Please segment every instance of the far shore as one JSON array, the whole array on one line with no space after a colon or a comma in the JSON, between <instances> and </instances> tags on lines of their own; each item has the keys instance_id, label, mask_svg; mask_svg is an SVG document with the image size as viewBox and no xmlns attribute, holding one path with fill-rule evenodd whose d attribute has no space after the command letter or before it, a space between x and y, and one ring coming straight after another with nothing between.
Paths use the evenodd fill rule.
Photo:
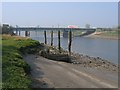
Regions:
<instances>
[{"instance_id":1,"label":"far shore","mask_svg":"<svg viewBox=\"0 0 120 90\"><path fill-rule=\"evenodd\" d=\"M110 36L98 35L88 35L90 36L86 36L84 37L96 38L107 39L116 40L120 40L120 38L117 36Z\"/></svg>"},{"instance_id":2,"label":"far shore","mask_svg":"<svg viewBox=\"0 0 120 90\"><path fill-rule=\"evenodd\" d=\"M119 35L112 35L114 36L110 35L106 35L99 33L101 34L95 34L100 32L96 32L90 35L84 37L96 38L107 39L116 40L120 40L120 39Z\"/></svg>"}]
</instances>

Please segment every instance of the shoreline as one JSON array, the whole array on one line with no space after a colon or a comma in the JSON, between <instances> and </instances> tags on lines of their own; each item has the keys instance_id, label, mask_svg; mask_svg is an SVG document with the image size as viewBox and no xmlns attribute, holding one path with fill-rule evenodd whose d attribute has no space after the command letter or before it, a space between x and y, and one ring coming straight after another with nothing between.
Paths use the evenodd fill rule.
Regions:
<instances>
[{"instance_id":1,"label":"shoreline","mask_svg":"<svg viewBox=\"0 0 120 90\"><path fill-rule=\"evenodd\" d=\"M95 32L90 35L85 36L83 37L96 38L106 39L115 40L120 40L120 39L119 35L112 35L114 36L110 35L102 35L106 32L102 33L104 32Z\"/></svg>"},{"instance_id":2,"label":"shoreline","mask_svg":"<svg viewBox=\"0 0 120 90\"><path fill-rule=\"evenodd\" d=\"M118 72L118 64L116 64L112 62L111 62L108 60L104 59L100 57L94 57L90 56L77 53L72 53L72 55L74 59L72 63L73 64L78 64L76 65L80 64L84 67L86 67L95 68L101 70L99 69L104 70L102 69L109 71L113 71Z\"/></svg>"},{"instance_id":3,"label":"shoreline","mask_svg":"<svg viewBox=\"0 0 120 90\"><path fill-rule=\"evenodd\" d=\"M69 63L78 65L82 65L84 67L91 67L99 69L103 69L109 71L116 71L117 73L118 69L118 64L116 64L112 62L111 62L108 60L103 59L100 57L94 57L90 56L77 53L73 52L72 51L70 56L68 53L69 52L63 49L62 48L62 52L60 54L59 51L57 49L52 47L51 49L51 46L47 45L47 48L49 48L49 53L46 52L48 51L44 51L45 55L42 55L40 50L39 55L49 59L52 60L57 61L61 61Z\"/></svg>"},{"instance_id":4,"label":"shoreline","mask_svg":"<svg viewBox=\"0 0 120 90\"><path fill-rule=\"evenodd\" d=\"M89 36L85 36L83 37L95 38L105 39L116 40L120 40L120 38L117 36L111 36L113 37L109 36L99 35L87 35Z\"/></svg>"},{"instance_id":5,"label":"shoreline","mask_svg":"<svg viewBox=\"0 0 120 90\"><path fill-rule=\"evenodd\" d=\"M10 36L6 35L8 36L3 36L2 40L6 41L4 43L5 47L7 43L8 46L10 46L10 48L3 47L5 48L3 49L10 49L6 54L12 58L13 58L12 61L8 60L8 62L10 62L5 66L8 67L17 66L18 67L17 72L21 71L20 66L23 67L25 63L26 71L25 69L26 72L18 75L18 77L20 77L19 75L24 74L24 75L26 78L27 79L21 78L16 78L16 81L13 81L21 84L19 84L20 86L18 87L23 87L20 85L24 84L21 80L25 81L30 82L24 85L29 88L31 88L30 84L31 85L34 85L35 82L35 87L39 87L43 85L44 88L46 88L48 82L48 86L51 82L53 85L53 86L57 87L57 83L59 87L65 87L70 86L68 87L72 87L71 84L75 86L76 88L76 84L79 83L78 88L82 83L82 81L80 80L78 81L77 80L81 78L83 78L85 82L88 83L88 88L91 81L91 80L97 80L94 82L98 84L98 87L102 86L103 87L107 87L111 85L113 85L113 87L117 85L115 80L114 79L110 80L110 82L108 76L106 76L105 84L99 84L99 80L101 80L104 82L103 76L104 77L105 77L104 74L105 73L108 75L112 74L113 76L113 77L117 78L117 71L118 73L117 67L118 66L110 62L103 60L102 59L98 57L96 58L85 55L74 53L72 51L71 55L68 55L68 51L63 50L65 49L60 49L62 50L60 54L58 50L56 47L55 47L47 45L40 43L37 41L26 37L24 38L17 36ZM49 56L49 54L62 55L67 55L67 59L72 61L70 63L60 62L62 61L53 60L46 58L40 55L42 50L43 51L45 52L45 55ZM15 49L15 52L11 51L11 44L10 42L12 42L12 46L18 48L12 48ZM14 76L16 75L16 71L14 74L10 69L9 71L13 77ZM100 79L99 76L98 72L103 72L103 73ZM16 89L16 86L15 86L9 82L6 82L10 85L13 85ZM68 84L69 80L73 81L69 84ZM15 78L10 76L9 78ZM68 81L66 83L66 77ZM75 79L77 81L77 82L74 82ZM115 81L115 83L113 83L111 82ZM94 83L90 84L93 85L94 85ZM86 88L86 84L83 84L85 85L84 88L85 86ZM24 61L25 59L25 62L21 62ZM10 64L9 63L12 63L12 65ZM58 82L61 81L62 79L62 82ZM24 70L24 69L25 68L21 69ZM91 72L92 74L92 75L90 74ZM97 77L96 78L96 79L93 78ZM20 82L17 81L20 80ZM62 84L63 86L60 86ZM67 85L65 86L64 85L64 84ZM20 51L21 53L18 52ZM57 58L59 57L54 57ZM85 72L87 71L88 73ZM6 74L8 73L7 71ZM64 77L65 74L65 79ZM85 79L87 78L88 80ZM109 84L106 83L108 83L109 81ZM9 87L4 87L7 88ZM44 78L45 76L45 80Z\"/></svg>"}]
</instances>

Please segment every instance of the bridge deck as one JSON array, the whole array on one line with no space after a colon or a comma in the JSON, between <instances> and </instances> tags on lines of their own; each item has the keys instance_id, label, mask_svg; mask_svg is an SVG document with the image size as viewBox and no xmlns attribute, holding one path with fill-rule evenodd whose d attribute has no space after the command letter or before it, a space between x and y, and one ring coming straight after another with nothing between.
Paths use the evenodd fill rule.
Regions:
<instances>
[{"instance_id":1,"label":"bridge deck","mask_svg":"<svg viewBox=\"0 0 120 90\"><path fill-rule=\"evenodd\" d=\"M45 31L43 30L49 31L47 30L54 31L60 31L58 30L62 31L66 31L75 30L88 31L88 30L91 31L95 31L97 29L91 28L48 28L44 27L43 29L43 27L39 28L33 27L19 27L11 29L14 31L36 31L34 30L39 31L40 30L41 31Z\"/></svg>"}]
</instances>

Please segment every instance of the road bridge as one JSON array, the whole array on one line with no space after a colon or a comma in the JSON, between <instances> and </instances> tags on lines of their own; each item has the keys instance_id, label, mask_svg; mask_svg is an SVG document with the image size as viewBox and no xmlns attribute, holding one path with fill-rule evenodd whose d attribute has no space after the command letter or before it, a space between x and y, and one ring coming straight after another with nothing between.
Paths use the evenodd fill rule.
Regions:
<instances>
[{"instance_id":1,"label":"road bridge","mask_svg":"<svg viewBox=\"0 0 120 90\"><path fill-rule=\"evenodd\" d=\"M87 31L91 32L89 31L93 32L97 30L94 28L60 28L46 27L13 27L12 29L14 32L15 30L17 34L18 32L23 31L27 31L25 32L34 31L63 31L63 37L67 37L68 36L68 32L71 31L77 31L75 30L80 31Z\"/></svg>"}]
</instances>

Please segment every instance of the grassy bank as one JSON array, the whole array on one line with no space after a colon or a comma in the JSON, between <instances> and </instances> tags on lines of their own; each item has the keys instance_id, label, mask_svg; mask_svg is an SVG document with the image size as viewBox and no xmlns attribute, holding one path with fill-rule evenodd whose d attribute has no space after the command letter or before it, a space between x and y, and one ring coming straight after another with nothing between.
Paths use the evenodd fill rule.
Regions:
<instances>
[{"instance_id":1,"label":"grassy bank","mask_svg":"<svg viewBox=\"0 0 120 90\"><path fill-rule=\"evenodd\" d=\"M39 46L39 42L32 40L28 38L16 37L14 35L14 37L7 35L3 35L2 38L2 83L3 81L2 86L3 89L16 88L27 88L29 89L31 84L31 80L29 76L28 75L30 71L30 68L28 64L26 64L22 57L22 54L27 53L32 53L36 52L39 47L37 46Z\"/></svg>"}]
</instances>

